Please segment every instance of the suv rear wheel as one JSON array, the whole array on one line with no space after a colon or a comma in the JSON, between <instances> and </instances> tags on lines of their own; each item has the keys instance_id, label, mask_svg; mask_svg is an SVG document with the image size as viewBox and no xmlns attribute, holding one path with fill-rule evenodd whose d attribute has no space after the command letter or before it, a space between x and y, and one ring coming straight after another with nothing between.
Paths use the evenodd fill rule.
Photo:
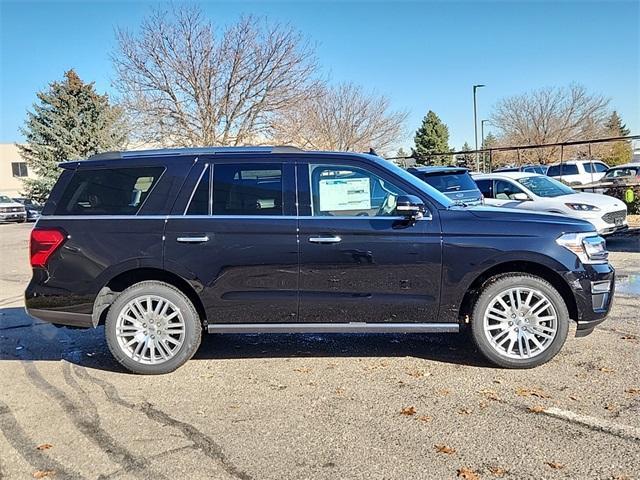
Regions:
<instances>
[{"instance_id":1,"label":"suv rear wheel","mask_svg":"<svg viewBox=\"0 0 640 480\"><path fill-rule=\"evenodd\" d=\"M105 324L105 334L110 351L119 363L132 372L144 374L161 374L170 372L178 368L191 358L199 346L201 338L201 323L198 315L189 298L176 288L166 283L155 281L144 281L131 286L121 293L110 307Z\"/></svg>"},{"instance_id":2,"label":"suv rear wheel","mask_svg":"<svg viewBox=\"0 0 640 480\"><path fill-rule=\"evenodd\" d=\"M555 356L565 343L568 331L569 314L565 302L558 292L550 283L539 277L525 274L506 274L490 279L486 284L474 307L472 318L472 332L474 340L482 354L494 364L509 368L531 368L547 362Z\"/></svg>"}]
</instances>

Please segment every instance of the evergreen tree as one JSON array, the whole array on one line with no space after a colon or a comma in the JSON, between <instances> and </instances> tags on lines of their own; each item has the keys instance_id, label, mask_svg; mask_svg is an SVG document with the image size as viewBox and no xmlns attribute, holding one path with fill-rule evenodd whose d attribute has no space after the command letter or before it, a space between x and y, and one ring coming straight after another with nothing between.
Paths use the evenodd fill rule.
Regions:
<instances>
[{"instance_id":1,"label":"evergreen tree","mask_svg":"<svg viewBox=\"0 0 640 480\"><path fill-rule=\"evenodd\" d=\"M490 132L485 136L481 146L482 150L490 149L498 146L498 138ZM483 171L490 171L493 165L491 165L492 157L488 152L481 155L481 159L483 167Z\"/></svg>"},{"instance_id":2,"label":"evergreen tree","mask_svg":"<svg viewBox=\"0 0 640 480\"><path fill-rule=\"evenodd\" d=\"M459 166L472 169L472 171L475 167L475 162L474 154L468 153L461 153L456 156L456 164ZM473 149L466 141L460 150L463 152L469 152Z\"/></svg>"},{"instance_id":3,"label":"evergreen tree","mask_svg":"<svg viewBox=\"0 0 640 480\"><path fill-rule=\"evenodd\" d=\"M420 163L439 164L445 164L449 162L449 156L435 156L434 153L441 153L451 151L448 144L449 136L448 128L431 109L424 118L421 126L416 132L414 139L415 147L414 152L417 158Z\"/></svg>"},{"instance_id":4,"label":"evergreen tree","mask_svg":"<svg viewBox=\"0 0 640 480\"><path fill-rule=\"evenodd\" d=\"M46 200L60 172L58 163L70 160L82 160L95 153L121 148L127 140L122 111L117 107L111 106L107 95L101 95L96 92L93 83L84 83L73 69L65 72L63 81L55 81L50 84L48 90L36 93L39 102L33 104L33 112L28 112L25 125L21 130L26 139L26 144L17 146L28 165L37 175L38 179L24 179L25 195L38 201Z\"/></svg>"},{"instance_id":5,"label":"evergreen tree","mask_svg":"<svg viewBox=\"0 0 640 480\"><path fill-rule=\"evenodd\" d=\"M631 142L627 141L620 141L609 144L605 144L609 147L607 152L603 157L603 159L608 165L613 166L628 163L631 161L633 155ZM623 123L621 118L615 110L614 110L604 125L609 135L614 137L621 136L626 136L630 134L630 130Z\"/></svg>"},{"instance_id":6,"label":"evergreen tree","mask_svg":"<svg viewBox=\"0 0 640 480\"><path fill-rule=\"evenodd\" d=\"M609 133L613 136L627 136L630 134L630 130L626 126L626 124L623 124L621 118L615 110L614 110L611 115L606 122L605 125Z\"/></svg>"}]
</instances>

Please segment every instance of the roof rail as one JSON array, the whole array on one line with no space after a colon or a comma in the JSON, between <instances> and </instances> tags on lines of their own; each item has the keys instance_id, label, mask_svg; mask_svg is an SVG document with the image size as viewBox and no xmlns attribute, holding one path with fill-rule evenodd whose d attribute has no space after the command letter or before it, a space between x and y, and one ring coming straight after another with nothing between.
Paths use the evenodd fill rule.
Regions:
<instances>
[{"instance_id":1,"label":"roof rail","mask_svg":"<svg viewBox=\"0 0 640 480\"><path fill-rule=\"evenodd\" d=\"M285 146L252 146L230 147L216 147L174 148L122 151L103 152L90 156L87 160L109 160L149 156L157 156L161 155L165 156L214 154L227 153L292 153L302 152L303 150L297 147L284 145Z\"/></svg>"}]
</instances>

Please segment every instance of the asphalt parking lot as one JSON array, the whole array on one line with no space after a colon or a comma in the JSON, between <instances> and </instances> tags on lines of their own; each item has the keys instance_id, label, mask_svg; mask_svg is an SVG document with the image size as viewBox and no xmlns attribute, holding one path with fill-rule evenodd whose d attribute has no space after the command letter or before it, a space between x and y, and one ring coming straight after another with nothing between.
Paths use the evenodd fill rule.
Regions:
<instances>
[{"instance_id":1,"label":"asphalt parking lot","mask_svg":"<svg viewBox=\"0 0 640 480\"><path fill-rule=\"evenodd\" d=\"M581 339L569 338L562 352L551 363L526 372L489 368L462 335L206 335L196 358L173 374L153 377L129 375L111 360L101 328L94 331L59 329L26 316L22 307L22 293L30 277L27 254L29 225L0 225L0 478L188 479L421 479L476 478L539 479L574 478L621 479L640 477L640 236L625 235L607 240L619 281L612 315L592 335Z\"/></svg>"}]
</instances>

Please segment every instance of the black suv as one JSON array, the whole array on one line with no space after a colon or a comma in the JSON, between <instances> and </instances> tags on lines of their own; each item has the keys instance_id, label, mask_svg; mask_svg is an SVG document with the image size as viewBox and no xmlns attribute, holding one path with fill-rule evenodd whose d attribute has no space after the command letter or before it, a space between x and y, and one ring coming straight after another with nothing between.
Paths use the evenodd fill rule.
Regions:
<instances>
[{"instance_id":1,"label":"black suv","mask_svg":"<svg viewBox=\"0 0 640 480\"><path fill-rule=\"evenodd\" d=\"M427 166L423 167L412 167L406 170L443 193L455 203L470 206L484 204L483 196L475 182L469 173L469 169L462 167L434 166Z\"/></svg>"},{"instance_id":2,"label":"black suv","mask_svg":"<svg viewBox=\"0 0 640 480\"><path fill-rule=\"evenodd\" d=\"M192 357L200 342L202 332L458 332L468 326L479 350L494 363L504 367L527 368L549 361L565 343L570 319L576 320L578 336L589 334L610 310L615 274L608 262L604 241L587 221L506 209L457 206L443 194L392 163L371 154L308 152L286 147L247 147L144 151L100 154L86 161L62 163L62 173L31 235L32 279L26 291L26 308L32 316L60 325L92 328L104 323L108 346L117 360L132 372L155 374L172 371Z\"/></svg>"}]
</instances>

